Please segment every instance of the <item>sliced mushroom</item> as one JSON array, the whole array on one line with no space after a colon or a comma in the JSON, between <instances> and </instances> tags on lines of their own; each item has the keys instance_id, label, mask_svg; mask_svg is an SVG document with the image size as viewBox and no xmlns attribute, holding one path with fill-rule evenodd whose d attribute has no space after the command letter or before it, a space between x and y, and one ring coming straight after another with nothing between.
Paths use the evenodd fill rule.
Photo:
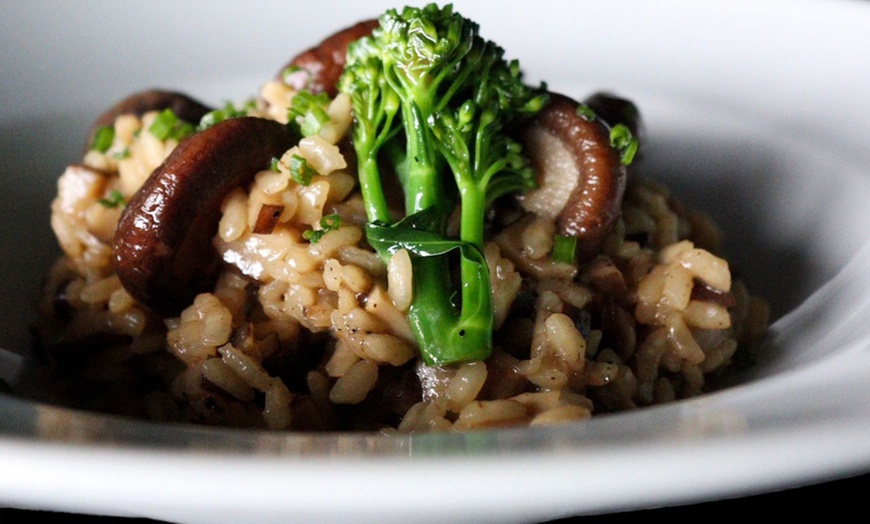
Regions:
<instances>
[{"instance_id":1,"label":"sliced mushroom","mask_svg":"<svg viewBox=\"0 0 870 524\"><path fill-rule=\"evenodd\" d=\"M521 205L527 210L556 221L559 234L577 237L577 255L581 262L591 260L599 251L604 240L611 230L619 215L626 182L626 172L618 152L610 145L610 129L601 120L578 111L579 103L565 95L551 94L549 103L532 121L523 139L525 148L538 175L538 188L519 197Z\"/></svg>"},{"instance_id":2,"label":"sliced mushroom","mask_svg":"<svg viewBox=\"0 0 870 524\"><path fill-rule=\"evenodd\" d=\"M271 234L278 222L280 217L284 210L285 206L274 204L263 204L259 212L255 223L251 231L256 234Z\"/></svg>"},{"instance_id":3,"label":"sliced mushroom","mask_svg":"<svg viewBox=\"0 0 870 524\"><path fill-rule=\"evenodd\" d=\"M243 117L226 120L188 138L175 149L161 166L155 170L128 203L118 225L113 244L114 265L123 286L136 299L163 315L176 315L197 293L210 287L220 266L219 258L211 242L219 224L221 200L233 189L249 182L257 172L268 167L272 158L281 156L292 144L292 138L286 127L276 122L252 117Z\"/></svg>"},{"instance_id":4,"label":"sliced mushroom","mask_svg":"<svg viewBox=\"0 0 870 524\"><path fill-rule=\"evenodd\" d=\"M594 111L596 115L612 127L618 124L623 124L627 126L635 137L642 142L644 137L645 132L639 111L636 105L631 101L613 94L605 92L598 92L584 100L584 104Z\"/></svg>"},{"instance_id":5,"label":"sliced mushroom","mask_svg":"<svg viewBox=\"0 0 870 524\"><path fill-rule=\"evenodd\" d=\"M736 298L731 291L723 291L716 289L699 279L694 279L691 295L691 299L697 301L714 303L727 308L735 307L736 303Z\"/></svg>"},{"instance_id":6,"label":"sliced mushroom","mask_svg":"<svg viewBox=\"0 0 870 524\"><path fill-rule=\"evenodd\" d=\"M212 110L210 107L182 93L156 89L150 89L135 93L118 102L99 116L91 127L86 144L86 149L90 148L96 133L100 128L113 125L117 117L124 114L133 114L140 117L150 111L159 111L170 108L177 117L186 122L197 124L204 115Z\"/></svg>"},{"instance_id":7,"label":"sliced mushroom","mask_svg":"<svg viewBox=\"0 0 870 524\"><path fill-rule=\"evenodd\" d=\"M646 130L638 108L632 101L607 92L598 92L585 99L584 103L601 119L611 127L622 124L628 127L632 134L638 141L638 147L632 162L627 168L629 176L638 166L643 155L644 144L646 143Z\"/></svg>"},{"instance_id":8,"label":"sliced mushroom","mask_svg":"<svg viewBox=\"0 0 870 524\"><path fill-rule=\"evenodd\" d=\"M347 48L352 42L369 35L379 24L378 20L366 20L332 34L317 45L296 56L279 72L279 76L291 87L298 91L305 89L316 94L324 92L334 98L337 94L337 83L343 71L346 60ZM288 69L297 69L297 71L284 75Z\"/></svg>"}]
</instances>

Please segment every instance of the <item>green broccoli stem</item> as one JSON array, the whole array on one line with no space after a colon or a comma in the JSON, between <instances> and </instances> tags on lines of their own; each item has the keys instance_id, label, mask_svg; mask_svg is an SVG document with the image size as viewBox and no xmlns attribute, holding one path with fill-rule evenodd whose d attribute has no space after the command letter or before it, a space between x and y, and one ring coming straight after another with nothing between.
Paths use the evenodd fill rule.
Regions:
<instances>
[{"instance_id":1,"label":"green broccoli stem","mask_svg":"<svg viewBox=\"0 0 870 524\"><path fill-rule=\"evenodd\" d=\"M457 316L456 308L451 299L455 286L446 277L450 274L447 256L416 258L413 263L414 281L414 299L407 315L409 323L417 338L424 362L428 365L442 365L484 359L488 357L491 351L491 324L481 317L479 304L464 302ZM463 288L472 285L463 283Z\"/></svg>"},{"instance_id":2,"label":"green broccoli stem","mask_svg":"<svg viewBox=\"0 0 870 524\"><path fill-rule=\"evenodd\" d=\"M386 93L376 100L369 100L367 104L360 104L361 113L367 115L354 129L354 146L359 156L358 163L360 184L367 215L370 221L375 221L386 223L390 221L390 212L383 189L378 156L382 146L388 141L391 134L391 125L396 112L397 98ZM381 123L380 129L375 123Z\"/></svg>"},{"instance_id":3,"label":"green broccoli stem","mask_svg":"<svg viewBox=\"0 0 870 524\"><path fill-rule=\"evenodd\" d=\"M493 313L488 269L482 256L477 262L461 255L460 270L461 305L454 304L455 287L450 278L449 256L445 255L412 258L413 284L413 299L407 315L409 323L417 339L424 362L429 365L439 365L486 359L490 355L492 344ZM480 224L479 233L474 233L475 240L472 244L476 247L482 245L483 213L471 220Z\"/></svg>"},{"instance_id":4,"label":"green broccoli stem","mask_svg":"<svg viewBox=\"0 0 870 524\"><path fill-rule=\"evenodd\" d=\"M408 319L418 341L423 359L429 366L484 359L489 356L491 349L492 314L488 275L484 265L485 279L481 279L481 265L461 257L461 304L458 309L453 299L455 286L450 280L449 257L444 255L425 257L415 257L412 262L414 298L408 313ZM437 165L433 154L437 149L431 145L432 135L415 103L409 102L403 105L406 122L410 122L406 129L409 165L403 188L406 196L406 213L411 215L435 206L440 218L437 233L443 235L450 209L447 205L452 199L444 198L444 175ZM483 239L483 217L481 213L474 245L481 247ZM462 228L475 226L462 224Z\"/></svg>"},{"instance_id":5,"label":"green broccoli stem","mask_svg":"<svg viewBox=\"0 0 870 524\"><path fill-rule=\"evenodd\" d=\"M359 160L359 175L360 187L364 202L367 215L370 221L376 221L386 223L390 221L390 214L383 190L380 175L380 171L377 160L376 155L372 155L376 158L367 158Z\"/></svg>"},{"instance_id":6,"label":"green broccoli stem","mask_svg":"<svg viewBox=\"0 0 870 524\"><path fill-rule=\"evenodd\" d=\"M406 214L413 214L434 206L439 210L439 215L444 216L446 221L445 199L443 197L443 178L436 165L434 154L435 149L430 144L431 138L420 109L414 101L404 101L402 106L403 118L410 123L405 126L405 131L407 142L407 162L408 174L402 182L405 198Z\"/></svg>"},{"instance_id":7,"label":"green broccoli stem","mask_svg":"<svg viewBox=\"0 0 870 524\"><path fill-rule=\"evenodd\" d=\"M463 310L476 311L490 331L493 325L493 319L491 303L491 290L488 267L484 264L482 273L479 263L463 257L460 263L460 270L462 289ZM460 190L461 206L460 239L477 247L482 253L484 248L485 214L485 194L472 184L467 184ZM480 303L485 299L486 303Z\"/></svg>"}]
</instances>

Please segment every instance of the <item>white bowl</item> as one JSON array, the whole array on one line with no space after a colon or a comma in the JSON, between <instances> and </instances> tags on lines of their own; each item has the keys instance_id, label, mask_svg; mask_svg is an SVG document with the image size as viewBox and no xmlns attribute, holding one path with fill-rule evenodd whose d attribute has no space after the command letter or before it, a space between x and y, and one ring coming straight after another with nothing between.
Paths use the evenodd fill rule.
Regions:
<instances>
[{"instance_id":1,"label":"white bowl","mask_svg":"<svg viewBox=\"0 0 870 524\"><path fill-rule=\"evenodd\" d=\"M0 394L0 505L113 515L140 516L185 523L316 521L528 521L732 497L864 472L870 469L870 249L870 77L865 69L870 47L870 4L844 1L610 2L456 1L457 10L481 23L482 32L520 59L531 81L547 79L551 88L581 97L598 89L611 89L637 101L648 123L647 170L689 203L710 211L726 231L732 265L744 275L752 291L770 299L776 321L756 368L735 387L687 401L558 427L389 437L369 434L300 435L158 424L66 410ZM153 86L178 89L215 104L249 97L294 54L336 29L379 13L389 2L314 2L306 6L264 2L241 7L235 2L61 3L46 1L0 4L0 79L0 219L1 223L0 378L13 381L30 341L27 328L42 275L58 252L48 224L48 206L63 168L78 157L89 122L107 105L131 92Z\"/></svg>"}]
</instances>

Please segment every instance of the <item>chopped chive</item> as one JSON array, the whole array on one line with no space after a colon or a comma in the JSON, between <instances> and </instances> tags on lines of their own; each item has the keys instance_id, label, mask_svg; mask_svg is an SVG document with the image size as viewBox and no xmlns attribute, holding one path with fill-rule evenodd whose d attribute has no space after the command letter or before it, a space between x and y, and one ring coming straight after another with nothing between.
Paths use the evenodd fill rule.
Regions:
<instances>
[{"instance_id":1,"label":"chopped chive","mask_svg":"<svg viewBox=\"0 0 870 524\"><path fill-rule=\"evenodd\" d=\"M323 229L328 231L338 229L340 226L341 220L339 214L331 214L325 216L320 220L320 224Z\"/></svg>"},{"instance_id":2,"label":"chopped chive","mask_svg":"<svg viewBox=\"0 0 870 524\"><path fill-rule=\"evenodd\" d=\"M588 121L594 120L598 117L595 112L592 108L585 104L582 103L577 106L576 110L576 114Z\"/></svg>"},{"instance_id":3,"label":"chopped chive","mask_svg":"<svg viewBox=\"0 0 870 524\"><path fill-rule=\"evenodd\" d=\"M201 131L210 127L217 123L221 122L227 118L226 113L222 110L215 110L205 114L201 119L197 127L198 130Z\"/></svg>"},{"instance_id":4,"label":"chopped chive","mask_svg":"<svg viewBox=\"0 0 870 524\"><path fill-rule=\"evenodd\" d=\"M279 166L280 160L279 158L275 157L273 157L270 163L270 170L274 172L279 172L280 170Z\"/></svg>"},{"instance_id":5,"label":"chopped chive","mask_svg":"<svg viewBox=\"0 0 870 524\"><path fill-rule=\"evenodd\" d=\"M124 148L123 150L114 152L111 156L113 158L117 160L122 160L130 157L130 152L129 148Z\"/></svg>"},{"instance_id":6,"label":"chopped chive","mask_svg":"<svg viewBox=\"0 0 870 524\"><path fill-rule=\"evenodd\" d=\"M557 234L554 238L552 257L554 261L564 263L573 264L575 260L575 256L577 243L577 238L573 236L565 236Z\"/></svg>"},{"instance_id":7,"label":"chopped chive","mask_svg":"<svg viewBox=\"0 0 870 524\"><path fill-rule=\"evenodd\" d=\"M114 141L115 131L113 126L103 126L98 129L95 134L90 148L101 153L106 153Z\"/></svg>"},{"instance_id":8,"label":"chopped chive","mask_svg":"<svg viewBox=\"0 0 870 524\"><path fill-rule=\"evenodd\" d=\"M638 140L633 135L630 129L625 124L618 124L611 129L610 140L611 146L620 151L621 163L626 166L631 164L638 149Z\"/></svg>"},{"instance_id":9,"label":"chopped chive","mask_svg":"<svg viewBox=\"0 0 870 524\"><path fill-rule=\"evenodd\" d=\"M288 166L290 171L291 179L302 186L307 186L310 184L315 173L313 169L309 166L306 159L299 155L295 154L289 159Z\"/></svg>"},{"instance_id":10,"label":"chopped chive","mask_svg":"<svg viewBox=\"0 0 870 524\"><path fill-rule=\"evenodd\" d=\"M292 105L288 110L288 120L297 124L303 137L316 135L320 130L324 124L328 123L330 119L326 109L329 104L329 98L326 93L322 93L315 95L308 91L301 91L293 97Z\"/></svg>"},{"instance_id":11,"label":"chopped chive","mask_svg":"<svg viewBox=\"0 0 870 524\"><path fill-rule=\"evenodd\" d=\"M303 238L307 240L312 244L318 243L321 238L325 233L324 231L314 230L307 230L302 234Z\"/></svg>"},{"instance_id":12,"label":"chopped chive","mask_svg":"<svg viewBox=\"0 0 870 524\"><path fill-rule=\"evenodd\" d=\"M308 230L303 233L303 238L309 241L310 243L315 244L329 231L336 230L340 227L340 217L337 213L323 216L319 223L321 229L317 230Z\"/></svg>"},{"instance_id":13,"label":"chopped chive","mask_svg":"<svg viewBox=\"0 0 870 524\"><path fill-rule=\"evenodd\" d=\"M292 64L287 67L283 70L282 76L286 76L297 72L303 69L299 66L294 64Z\"/></svg>"},{"instance_id":14,"label":"chopped chive","mask_svg":"<svg viewBox=\"0 0 870 524\"><path fill-rule=\"evenodd\" d=\"M305 74L305 82L306 88L312 76L304 69L297 65L291 65L286 68L282 73L281 77L284 84L289 86L293 84L291 77L298 75Z\"/></svg>"},{"instance_id":15,"label":"chopped chive","mask_svg":"<svg viewBox=\"0 0 870 524\"><path fill-rule=\"evenodd\" d=\"M148 130L151 134L160 140L165 141L170 139L181 140L193 134L196 130L194 126L178 118L171 109L168 108L159 113Z\"/></svg>"},{"instance_id":16,"label":"chopped chive","mask_svg":"<svg viewBox=\"0 0 870 524\"><path fill-rule=\"evenodd\" d=\"M227 119L242 117L247 116L250 110L255 109L255 104L254 100L250 100L243 106L238 108L230 102L226 102L223 108L214 110L204 115L201 119L197 128L199 132Z\"/></svg>"},{"instance_id":17,"label":"chopped chive","mask_svg":"<svg viewBox=\"0 0 870 524\"><path fill-rule=\"evenodd\" d=\"M120 191L116 190L112 190L107 197L99 200L98 201L100 204L108 208L112 208L123 207L126 205L126 200Z\"/></svg>"}]
</instances>

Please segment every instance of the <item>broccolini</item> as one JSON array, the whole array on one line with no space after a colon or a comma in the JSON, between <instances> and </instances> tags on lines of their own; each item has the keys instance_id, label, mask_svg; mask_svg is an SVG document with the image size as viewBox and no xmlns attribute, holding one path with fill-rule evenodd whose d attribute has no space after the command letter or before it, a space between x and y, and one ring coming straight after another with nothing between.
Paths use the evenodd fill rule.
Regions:
<instances>
[{"instance_id":1,"label":"broccolini","mask_svg":"<svg viewBox=\"0 0 870 524\"><path fill-rule=\"evenodd\" d=\"M398 249L407 249L412 257L414 296L407 316L426 364L440 365L487 358L491 352L493 323L492 297L488 268L483 255L485 212L495 199L509 193L535 188L535 177L513 134L518 122L535 114L546 102L545 90L525 85L517 61L505 61L503 49L479 35L477 24L446 7L429 6L386 11L372 35L351 44L339 89L351 97L355 120L353 138L358 160L361 189L369 221L367 239L385 261ZM391 214L384 188L386 177L396 176L404 194L405 218L397 222ZM459 239L446 237L448 217L458 205L460 216ZM459 250L459 283L453 283L450 251Z\"/></svg>"}]
</instances>

